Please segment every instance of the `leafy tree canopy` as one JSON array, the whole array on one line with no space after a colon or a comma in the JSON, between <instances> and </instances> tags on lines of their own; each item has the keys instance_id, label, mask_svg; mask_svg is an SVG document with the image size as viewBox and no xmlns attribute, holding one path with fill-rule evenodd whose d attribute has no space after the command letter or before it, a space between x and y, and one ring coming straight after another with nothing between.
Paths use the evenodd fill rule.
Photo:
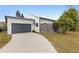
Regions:
<instances>
[{"instance_id":1,"label":"leafy tree canopy","mask_svg":"<svg viewBox=\"0 0 79 59\"><path fill-rule=\"evenodd\" d=\"M66 11L64 11L64 12L60 17L58 20L58 25L60 29L61 27L61 31L64 33L68 30L76 30L78 19L78 11L76 9L72 8L71 8Z\"/></svg>"}]
</instances>

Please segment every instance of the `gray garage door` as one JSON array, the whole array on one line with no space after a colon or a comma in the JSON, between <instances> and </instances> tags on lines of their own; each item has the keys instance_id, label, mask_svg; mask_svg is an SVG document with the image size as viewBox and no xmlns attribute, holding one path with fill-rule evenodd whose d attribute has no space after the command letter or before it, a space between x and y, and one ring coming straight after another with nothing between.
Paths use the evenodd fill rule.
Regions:
<instances>
[{"instance_id":1,"label":"gray garage door","mask_svg":"<svg viewBox=\"0 0 79 59\"><path fill-rule=\"evenodd\" d=\"M19 33L27 32L31 32L31 24L24 24L12 23L12 34Z\"/></svg>"},{"instance_id":2,"label":"gray garage door","mask_svg":"<svg viewBox=\"0 0 79 59\"><path fill-rule=\"evenodd\" d=\"M40 24L40 32L54 32L53 29L53 25L52 24L48 24L44 23L46 24Z\"/></svg>"}]
</instances>

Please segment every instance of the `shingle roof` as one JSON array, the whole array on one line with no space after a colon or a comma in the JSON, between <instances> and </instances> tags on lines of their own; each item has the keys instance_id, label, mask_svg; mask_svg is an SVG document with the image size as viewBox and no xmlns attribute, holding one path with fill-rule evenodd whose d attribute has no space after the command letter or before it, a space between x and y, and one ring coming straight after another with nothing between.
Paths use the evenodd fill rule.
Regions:
<instances>
[{"instance_id":1,"label":"shingle roof","mask_svg":"<svg viewBox=\"0 0 79 59\"><path fill-rule=\"evenodd\" d=\"M27 18L18 17L10 16L5 16L5 20L7 24L7 18L12 18L16 19L27 20L32 20L33 21L35 19Z\"/></svg>"},{"instance_id":2,"label":"shingle roof","mask_svg":"<svg viewBox=\"0 0 79 59\"><path fill-rule=\"evenodd\" d=\"M18 17L10 16L5 16L6 18L10 18L21 19L29 20L33 20L35 19L27 18Z\"/></svg>"},{"instance_id":3,"label":"shingle roof","mask_svg":"<svg viewBox=\"0 0 79 59\"><path fill-rule=\"evenodd\" d=\"M42 17L39 18L42 19L49 20L52 21L56 21L54 20Z\"/></svg>"}]
</instances>

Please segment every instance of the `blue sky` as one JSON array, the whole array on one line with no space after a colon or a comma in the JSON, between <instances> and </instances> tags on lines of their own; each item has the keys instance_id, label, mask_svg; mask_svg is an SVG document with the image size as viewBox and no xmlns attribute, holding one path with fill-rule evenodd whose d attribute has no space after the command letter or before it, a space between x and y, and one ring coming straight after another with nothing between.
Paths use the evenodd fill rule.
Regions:
<instances>
[{"instance_id":1,"label":"blue sky","mask_svg":"<svg viewBox=\"0 0 79 59\"><path fill-rule=\"evenodd\" d=\"M57 20L63 12L69 8L69 5L0 5L0 21L4 21L6 19L4 17L5 15L10 16L15 16L16 11L18 10L22 13L23 13L25 17L28 17L29 13L36 15L42 16L55 20ZM77 5L73 6L75 8L79 11L79 6L75 6Z\"/></svg>"}]
</instances>

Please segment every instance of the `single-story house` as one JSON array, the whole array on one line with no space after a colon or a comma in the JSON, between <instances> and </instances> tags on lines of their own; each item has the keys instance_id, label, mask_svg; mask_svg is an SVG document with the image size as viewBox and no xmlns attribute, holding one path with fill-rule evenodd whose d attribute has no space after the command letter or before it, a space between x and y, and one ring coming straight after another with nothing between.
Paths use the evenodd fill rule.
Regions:
<instances>
[{"instance_id":1,"label":"single-story house","mask_svg":"<svg viewBox=\"0 0 79 59\"><path fill-rule=\"evenodd\" d=\"M34 16L32 20L32 18L27 18L17 17L9 16L5 16L5 18L7 25L7 33L10 34L20 33L27 32L33 32L31 31L40 32L53 32L53 24L54 20L42 17Z\"/></svg>"},{"instance_id":2,"label":"single-story house","mask_svg":"<svg viewBox=\"0 0 79 59\"><path fill-rule=\"evenodd\" d=\"M4 22L0 22L0 31L4 31Z\"/></svg>"}]
</instances>

